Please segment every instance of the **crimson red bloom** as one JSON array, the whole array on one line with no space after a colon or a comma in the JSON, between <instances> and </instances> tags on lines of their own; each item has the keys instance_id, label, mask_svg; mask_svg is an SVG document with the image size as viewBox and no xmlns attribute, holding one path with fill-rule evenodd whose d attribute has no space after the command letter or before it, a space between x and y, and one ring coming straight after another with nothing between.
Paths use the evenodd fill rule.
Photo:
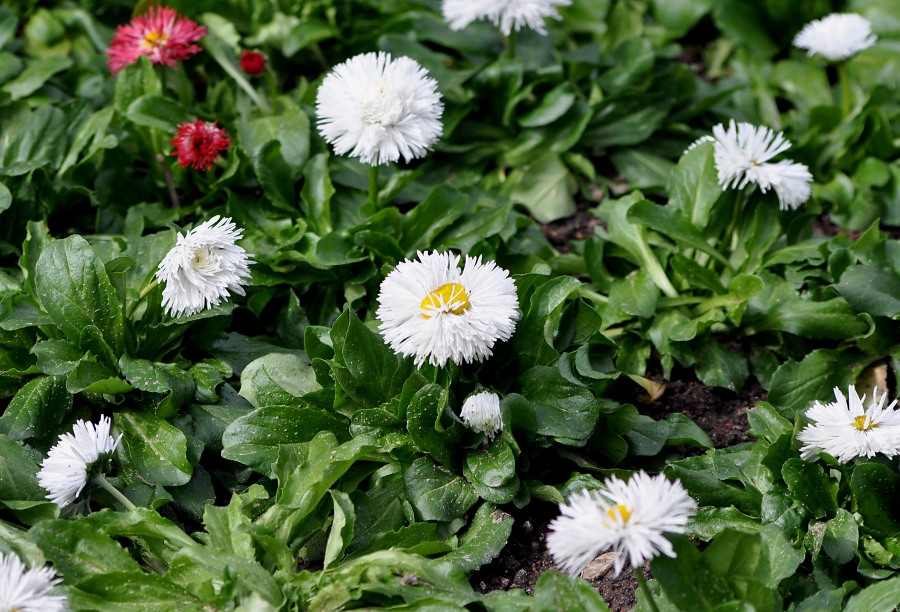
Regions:
<instances>
[{"instance_id":1,"label":"crimson red bloom","mask_svg":"<svg viewBox=\"0 0 900 612\"><path fill-rule=\"evenodd\" d=\"M178 157L178 163L180 167L191 166L199 170L208 170L219 157L219 153L226 150L230 145L230 140L224 129L216 127L217 121L209 124L197 118L194 123L185 122L177 127L176 137L169 141L176 148L171 154Z\"/></svg>"},{"instance_id":2,"label":"crimson red bloom","mask_svg":"<svg viewBox=\"0 0 900 612\"><path fill-rule=\"evenodd\" d=\"M262 75L266 66L266 59L263 55L256 51L244 49L239 60L239 64L242 70L247 74L257 77Z\"/></svg>"},{"instance_id":3,"label":"crimson red bloom","mask_svg":"<svg viewBox=\"0 0 900 612\"><path fill-rule=\"evenodd\" d=\"M181 15L171 7L150 7L149 12L133 18L128 25L119 25L107 51L108 59L107 63L113 75L143 55L148 56L153 64L162 64L176 68L176 60L188 59L202 50L199 46L192 44L208 34L207 28Z\"/></svg>"}]
</instances>

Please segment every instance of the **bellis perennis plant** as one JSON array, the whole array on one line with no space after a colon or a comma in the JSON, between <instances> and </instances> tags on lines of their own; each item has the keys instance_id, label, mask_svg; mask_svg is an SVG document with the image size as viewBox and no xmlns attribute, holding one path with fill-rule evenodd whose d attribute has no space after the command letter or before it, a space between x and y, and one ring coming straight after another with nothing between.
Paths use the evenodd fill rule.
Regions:
<instances>
[{"instance_id":1,"label":"bellis perennis plant","mask_svg":"<svg viewBox=\"0 0 900 612\"><path fill-rule=\"evenodd\" d=\"M807 50L807 56L819 55L830 61L838 61L846 59L875 44L877 38L871 31L871 23L860 15L852 13L834 13L806 24L794 39L793 43L796 47Z\"/></svg>"},{"instance_id":2,"label":"bellis perennis plant","mask_svg":"<svg viewBox=\"0 0 900 612\"><path fill-rule=\"evenodd\" d=\"M467 427L476 432L485 434L490 442L503 428L500 409L500 397L495 393L488 391L482 391L471 395L464 401L460 416Z\"/></svg>"},{"instance_id":3,"label":"bellis perennis plant","mask_svg":"<svg viewBox=\"0 0 900 612\"><path fill-rule=\"evenodd\" d=\"M127 25L119 25L107 51L109 68L114 75L127 65L135 62L141 56L147 56L153 64L161 64L175 68L177 60L189 59L202 50L199 46L193 44L208 34L207 28L181 15L171 7L150 7L147 13L137 16Z\"/></svg>"},{"instance_id":4,"label":"bellis perennis plant","mask_svg":"<svg viewBox=\"0 0 900 612\"><path fill-rule=\"evenodd\" d=\"M796 437L802 443L801 454L802 459L812 459L822 452L828 453L841 463L846 463L857 457L873 457L879 453L892 458L900 453L900 412L893 408L899 403L896 399L885 407L887 392L878 397L875 390L869 405L865 406L865 394L860 398L854 386L850 385L847 397L836 387L834 391L836 401L824 405L818 401L804 414L811 422Z\"/></svg>"},{"instance_id":5,"label":"bellis perennis plant","mask_svg":"<svg viewBox=\"0 0 900 612\"><path fill-rule=\"evenodd\" d=\"M513 30L518 31L524 27L532 29L542 34L548 33L544 23L545 18L561 19L556 7L570 5L572 0L442 0L442 15L453 30L460 30L474 21L485 19L491 21L505 36L509 36Z\"/></svg>"},{"instance_id":6,"label":"bellis perennis plant","mask_svg":"<svg viewBox=\"0 0 900 612\"><path fill-rule=\"evenodd\" d=\"M243 229L237 229L231 218L214 217L185 234L178 233L177 242L159 265L156 275L157 281L165 284L162 303L165 311L177 317L195 314L218 304L232 293L245 296L243 286L248 284L250 255L236 243L243 233Z\"/></svg>"},{"instance_id":7,"label":"bellis perennis plant","mask_svg":"<svg viewBox=\"0 0 900 612\"><path fill-rule=\"evenodd\" d=\"M460 256L448 252L440 253L436 251L431 253L418 252L418 261L407 260L400 263L381 283L378 299L377 317L381 321L380 330L385 340L397 354L414 357L419 368L426 360L433 365L444 366L451 359L458 364L484 360L491 355L494 344L499 340L507 340L512 336L518 317L518 303L515 285L508 272L492 262L482 263L481 258L466 257L463 269L459 268Z\"/></svg>"},{"instance_id":8,"label":"bellis perennis plant","mask_svg":"<svg viewBox=\"0 0 900 612\"><path fill-rule=\"evenodd\" d=\"M217 120L210 124L196 118L194 123L185 122L177 127L175 137L169 141L176 149L170 154L177 157L179 166L183 168L189 166L202 171L208 170L220 157L220 153L228 149L231 141L224 129L217 127Z\"/></svg>"},{"instance_id":9,"label":"bellis perennis plant","mask_svg":"<svg viewBox=\"0 0 900 612\"><path fill-rule=\"evenodd\" d=\"M390 54L379 52L358 55L337 66L325 78L318 91L316 105L319 131L339 155L348 153L366 164L375 166L398 161L401 157L406 161L424 156L441 135L443 106L436 82L418 63L407 57L393 58Z\"/></svg>"},{"instance_id":10,"label":"bellis perennis plant","mask_svg":"<svg viewBox=\"0 0 900 612\"><path fill-rule=\"evenodd\" d=\"M626 482L614 476L605 481L602 488L596 491L585 490L570 497L568 503L560 505L561 515L551 522L546 544L559 567L571 574L578 574L600 553L610 548L619 553L614 560L614 575L621 573L627 556L634 568L639 568L644 562L660 554L675 557L671 542L665 537L666 533L679 534L684 532L696 506L679 481L670 481L662 474L652 477L645 472L637 472Z\"/></svg>"},{"instance_id":11,"label":"bellis perennis plant","mask_svg":"<svg viewBox=\"0 0 900 612\"><path fill-rule=\"evenodd\" d=\"M69 609L66 596L54 594L54 587L62 582L51 567L40 567L27 569L23 562L14 554L5 554L0 551L0 612L63 612Z\"/></svg>"}]
</instances>

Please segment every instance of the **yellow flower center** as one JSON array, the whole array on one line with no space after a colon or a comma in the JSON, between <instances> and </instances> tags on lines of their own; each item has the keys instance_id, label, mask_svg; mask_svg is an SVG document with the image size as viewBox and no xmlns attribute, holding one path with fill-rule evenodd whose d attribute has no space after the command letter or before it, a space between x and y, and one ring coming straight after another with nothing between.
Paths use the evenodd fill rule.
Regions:
<instances>
[{"instance_id":1,"label":"yellow flower center","mask_svg":"<svg viewBox=\"0 0 900 612\"><path fill-rule=\"evenodd\" d=\"M609 508L606 513L613 521L612 525L618 524L618 518L620 515L623 523L627 523L632 513L632 511L627 507L621 504L617 504Z\"/></svg>"},{"instance_id":2,"label":"yellow flower center","mask_svg":"<svg viewBox=\"0 0 900 612\"><path fill-rule=\"evenodd\" d=\"M168 36L166 32L160 32L156 30L153 30L145 35L144 45L151 47L162 46L167 40Z\"/></svg>"},{"instance_id":3,"label":"yellow flower center","mask_svg":"<svg viewBox=\"0 0 900 612\"><path fill-rule=\"evenodd\" d=\"M854 420L853 425L857 430L865 432L878 427L878 424L873 422L872 418L865 416L857 416Z\"/></svg>"},{"instance_id":4,"label":"yellow flower center","mask_svg":"<svg viewBox=\"0 0 900 612\"><path fill-rule=\"evenodd\" d=\"M423 318L428 319L432 316L427 313L441 312L447 312L451 314L460 315L470 307L470 303L464 287L455 283L448 283L443 285L425 297L421 304ZM454 308L448 308L453 305L457 306Z\"/></svg>"}]
</instances>

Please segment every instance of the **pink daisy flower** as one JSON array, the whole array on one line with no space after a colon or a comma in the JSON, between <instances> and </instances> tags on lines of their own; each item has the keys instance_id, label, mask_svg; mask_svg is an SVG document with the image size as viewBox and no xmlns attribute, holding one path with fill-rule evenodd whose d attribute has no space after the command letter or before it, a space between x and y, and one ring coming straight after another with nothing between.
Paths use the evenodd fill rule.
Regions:
<instances>
[{"instance_id":1,"label":"pink daisy flower","mask_svg":"<svg viewBox=\"0 0 900 612\"><path fill-rule=\"evenodd\" d=\"M262 75L266 66L266 59L263 55L256 51L244 49L239 60L239 64L243 72L254 77L258 77Z\"/></svg>"},{"instance_id":2,"label":"pink daisy flower","mask_svg":"<svg viewBox=\"0 0 900 612\"><path fill-rule=\"evenodd\" d=\"M180 167L191 166L199 170L208 170L219 157L219 153L226 150L230 145L230 140L224 129L216 127L217 121L209 124L197 118L194 123L185 122L177 127L176 137L169 141L176 148L171 154L178 157L178 163Z\"/></svg>"},{"instance_id":3,"label":"pink daisy flower","mask_svg":"<svg viewBox=\"0 0 900 612\"><path fill-rule=\"evenodd\" d=\"M150 7L148 13L134 17L128 25L119 25L107 51L108 59L107 63L113 75L143 55L148 56L153 64L162 64L176 68L176 60L187 59L200 52L201 48L193 43L199 40L208 33L207 28L181 15L171 7Z\"/></svg>"}]
</instances>

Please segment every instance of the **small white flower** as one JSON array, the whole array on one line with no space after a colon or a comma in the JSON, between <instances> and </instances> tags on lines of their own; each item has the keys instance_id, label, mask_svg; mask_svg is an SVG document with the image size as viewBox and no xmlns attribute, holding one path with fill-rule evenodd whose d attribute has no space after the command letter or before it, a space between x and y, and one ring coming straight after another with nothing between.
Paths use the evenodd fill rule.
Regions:
<instances>
[{"instance_id":1,"label":"small white flower","mask_svg":"<svg viewBox=\"0 0 900 612\"><path fill-rule=\"evenodd\" d=\"M513 29L518 31L523 27L531 28L541 34L547 34L544 18L560 19L557 7L570 5L572 0L442 0L442 14L452 30L460 30L472 22L481 19L488 19L506 36L510 35Z\"/></svg>"},{"instance_id":2,"label":"small white flower","mask_svg":"<svg viewBox=\"0 0 900 612\"><path fill-rule=\"evenodd\" d=\"M833 390L837 401L823 405L818 401L804 414L812 423L804 428L797 437L802 444L801 457L808 460L815 457L821 452L828 453L841 463L846 463L856 457L872 457L879 453L891 457L900 454L900 411L894 410L897 399L884 408L887 392L878 399L876 391L868 408L864 408L865 394L860 399L854 386L849 385L849 401L837 387Z\"/></svg>"},{"instance_id":3,"label":"small white flower","mask_svg":"<svg viewBox=\"0 0 900 612\"><path fill-rule=\"evenodd\" d=\"M818 54L831 61L837 61L846 59L875 44L877 38L871 31L871 23L862 16L852 13L835 13L806 24L794 39L793 44L798 47L807 50L807 56Z\"/></svg>"},{"instance_id":4,"label":"small white flower","mask_svg":"<svg viewBox=\"0 0 900 612\"><path fill-rule=\"evenodd\" d=\"M436 81L415 61L407 57L392 59L390 54L379 52L358 55L337 66L324 79L317 93L316 108L319 130L325 140L334 146L335 153L359 157L362 162L369 165L379 165L398 161L401 155L405 161L424 156L443 133L441 119L443 108Z\"/></svg>"},{"instance_id":5,"label":"small white flower","mask_svg":"<svg viewBox=\"0 0 900 612\"><path fill-rule=\"evenodd\" d=\"M491 261L482 264L481 258L466 257L463 271L459 269L460 256L447 252L435 253L418 252L418 261L407 260L401 263L382 281L378 298L379 306L376 314L381 323L379 329L383 337L395 352L404 356L414 356L418 368L427 360L433 365L444 366L450 358L457 363L480 361L490 356L496 340L507 340L512 336L518 316L518 303L515 285L508 272Z\"/></svg>"},{"instance_id":6,"label":"small white flower","mask_svg":"<svg viewBox=\"0 0 900 612\"><path fill-rule=\"evenodd\" d=\"M98 425L78 419L73 428L73 433L66 433L59 437L58 442L48 453L37 476L40 486L49 492L46 498L63 508L74 503L86 485L93 469L104 467L97 462L109 458L121 440L122 434L115 440L109 435L111 424L109 417L101 416Z\"/></svg>"},{"instance_id":7,"label":"small white flower","mask_svg":"<svg viewBox=\"0 0 900 612\"><path fill-rule=\"evenodd\" d=\"M165 284L162 302L166 312L176 317L195 314L218 304L229 296L229 291L241 295L245 295L242 285L248 285L250 257L243 248L235 244L242 234L243 229L237 229L231 218L221 219L216 216L183 235L179 233L176 244L167 254L158 267L156 278Z\"/></svg>"},{"instance_id":8,"label":"small white flower","mask_svg":"<svg viewBox=\"0 0 900 612\"><path fill-rule=\"evenodd\" d=\"M567 573L578 574L603 551L610 548L619 553L613 563L616 577L624 567L626 553L633 567L640 567L646 561L661 553L671 557L675 556L671 542L665 537L664 533L683 534L696 506L679 481L670 481L662 474L652 477L642 471L634 474L627 483L613 476L606 480L600 490L592 492L585 490L570 496L568 505L560 504L561 515L551 522L547 538L547 546L557 564Z\"/></svg>"},{"instance_id":9,"label":"small white flower","mask_svg":"<svg viewBox=\"0 0 900 612\"><path fill-rule=\"evenodd\" d=\"M53 588L61 582L52 568L46 566L27 570L22 561L14 554L5 555L0 551L0 612L63 612L69 609L65 595L52 595Z\"/></svg>"},{"instance_id":10,"label":"small white flower","mask_svg":"<svg viewBox=\"0 0 900 612\"><path fill-rule=\"evenodd\" d=\"M763 194L773 187L778 197L781 210L796 208L808 199L811 191L810 185L813 177L805 165L787 160L771 163L773 157L787 150L792 144L780 133L765 127L758 127L748 123L731 120L727 131L722 123L714 126L712 137L706 136L695 141L687 150L707 141L714 142L714 157L719 183L723 190L729 188L741 189L751 182L758 185Z\"/></svg>"},{"instance_id":11,"label":"small white flower","mask_svg":"<svg viewBox=\"0 0 900 612\"><path fill-rule=\"evenodd\" d=\"M466 397L460 415L466 426L476 432L485 434L490 442L503 428L500 410L500 396L487 390Z\"/></svg>"}]
</instances>

